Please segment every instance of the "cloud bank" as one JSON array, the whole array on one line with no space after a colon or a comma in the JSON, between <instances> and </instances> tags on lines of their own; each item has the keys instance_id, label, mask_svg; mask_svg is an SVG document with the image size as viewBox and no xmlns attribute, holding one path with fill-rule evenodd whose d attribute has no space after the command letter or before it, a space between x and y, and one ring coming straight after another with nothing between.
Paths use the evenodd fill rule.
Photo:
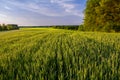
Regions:
<instances>
[{"instance_id":1,"label":"cloud bank","mask_svg":"<svg viewBox=\"0 0 120 80\"><path fill-rule=\"evenodd\" d=\"M80 10L80 5L82 4L78 3L79 4L75 3L74 4L75 0L26 0L24 3L23 0L6 0L7 3L19 8L31 11L36 13L41 14L48 16L68 16L72 15L76 16L83 17L83 11ZM8 7L4 7L7 9L12 9L10 8L7 6Z\"/></svg>"},{"instance_id":2,"label":"cloud bank","mask_svg":"<svg viewBox=\"0 0 120 80\"><path fill-rule=\"evenodd\" d=\"M80 1L76 0L0 0L1 4L0 2L0 22L4 22L15 23L22 25L29 24L27 25L31 24L36 25L34 24L40 25L51 24L49 25L60 24L79 24L81 23L84 16L83 11L85 7L85 0L78 0Z\"/></svg>"}]
</instances>

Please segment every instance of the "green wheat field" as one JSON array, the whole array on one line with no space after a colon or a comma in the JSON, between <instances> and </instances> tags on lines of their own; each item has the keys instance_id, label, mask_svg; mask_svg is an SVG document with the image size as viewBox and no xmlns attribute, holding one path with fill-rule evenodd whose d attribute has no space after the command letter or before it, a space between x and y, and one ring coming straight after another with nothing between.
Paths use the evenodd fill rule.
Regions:
<instances>
[{"instance_id":1,"label":"green wheat field","mask_svg":"<svg viewBox=\"0 0 120 80\"><path fill-rule=\"evenodd\" d=\"M95 32L84 32L68 30L45 28L21 28L20 30L8 31L0 32L0 80L120 80L120 33L115 33Z\"/></svg>"}]
</instances>

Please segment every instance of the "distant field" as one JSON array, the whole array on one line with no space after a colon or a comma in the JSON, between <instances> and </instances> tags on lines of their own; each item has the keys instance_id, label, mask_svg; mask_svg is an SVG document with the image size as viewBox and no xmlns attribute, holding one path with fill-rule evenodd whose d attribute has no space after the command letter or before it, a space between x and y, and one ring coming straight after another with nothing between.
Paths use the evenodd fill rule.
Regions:
<instances>
[{"instance_id":1,"label":"distant field","mask_svg":"<svg viewBox=\"0 0 120 80\"><path fill-rule=\"evenodd\" d=\"M0 80L120 80L120 33L110 33L90 32L81 32L77 31L61 30L57 29L41 28L22 28L19 30L3 32L0 32Z\"/></svg>"}]
</instances>

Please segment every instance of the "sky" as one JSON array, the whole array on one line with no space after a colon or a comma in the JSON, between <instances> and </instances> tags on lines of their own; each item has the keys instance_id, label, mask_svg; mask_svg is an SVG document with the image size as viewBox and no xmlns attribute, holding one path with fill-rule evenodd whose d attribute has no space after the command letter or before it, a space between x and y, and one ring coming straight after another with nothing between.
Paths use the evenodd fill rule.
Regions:
<instances>
[{"instance_id":1,"label":"sky","mask_svg":"<svg viewBox=\"0 0 120 80\"><path fill-rule=\"evenodd\" d=\"M17 24L21 26L23 25L26 26L28 25L33 26L51 25L78 25L82 23L83 21L84 16L84 12L86 1L87 0L0 0L0 24L4 23L7 24Z\"/></svg>"}]
</instances>

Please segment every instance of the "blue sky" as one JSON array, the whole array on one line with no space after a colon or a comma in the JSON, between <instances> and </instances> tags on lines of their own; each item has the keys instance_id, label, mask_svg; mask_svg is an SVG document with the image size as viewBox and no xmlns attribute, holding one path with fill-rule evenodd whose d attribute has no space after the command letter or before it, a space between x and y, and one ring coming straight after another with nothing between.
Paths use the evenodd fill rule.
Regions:
<instances>
[{"instance_id":1,"label":"blue sky","mask_svg":"<svg viewBox=\"0 0 120 80\"><path fill-rule=\"evenodd\" d=\"M83 18L84 16L83 12L85 8L85 6L86 0L0 0L0 23L4 23L8 24L12 23L20 25L51 25L77 25L82 23L83 22Z\"/></svg>"}]
</instances>

